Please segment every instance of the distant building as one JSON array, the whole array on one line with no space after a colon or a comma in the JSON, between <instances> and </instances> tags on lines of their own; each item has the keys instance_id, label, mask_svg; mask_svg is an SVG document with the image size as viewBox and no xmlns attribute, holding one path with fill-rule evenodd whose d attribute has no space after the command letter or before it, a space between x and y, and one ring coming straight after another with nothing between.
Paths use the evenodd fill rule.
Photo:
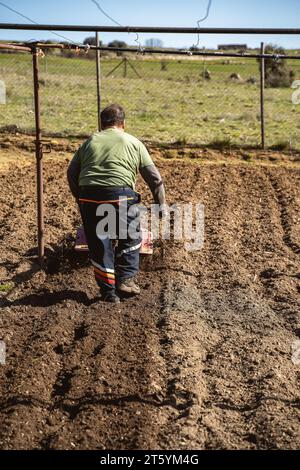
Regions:
<instances>
[{"instance_id":1,"label":"distant building","mask_svg":"<svg viewBox=\"0 0 300 470\"><path fill-rule=\"evenodd\" d=\"M163 41L159 39L155 38L149 38L151 39L147 39L145 42L146 47L153 48L163 48Z\"/></svg>"},{"instance_id":2,"label":"distant building","mask_svg":"<svg viewBox=\"0 0 300 470\"><path fill-rule=\"evenodd\" d=\"M224 44L222 45L218 45L218 50L246 50L248 49L247 44Z\"/></svg>"}]
</instances>

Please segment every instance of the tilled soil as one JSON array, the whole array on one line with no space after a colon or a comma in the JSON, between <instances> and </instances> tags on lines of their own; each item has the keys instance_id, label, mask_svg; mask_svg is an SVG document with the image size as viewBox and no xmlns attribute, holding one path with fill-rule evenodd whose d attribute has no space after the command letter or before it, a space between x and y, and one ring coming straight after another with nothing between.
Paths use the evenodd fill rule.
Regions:
<instances>
[{"instance_id":1,"label":"tilled soil","mask_svg":"<svg viewBox=\"0 0 300 470\"><path fill-rule=\"evenodd\" d=\"M79 221L77 209L68 191L65 176L67 161L48 161L45 166L47 263L45 271L41 271L35 261L35 193L34 167L30 165L0 174L1 195L0 250L0 277L3 283L14 282L14 288L8 293L1 293L0 339L5 341L7 349L6 365L0 365L0 449L297 449L300 445L299 377L300 367L292 361L293 348L300 337L299 293L300 289L300 235L299 231L300 181L299 167L213 162L175 162L159 159L158 164L165 180L169 202L202 202L205 207L205 242L202 251L187 252L180 241L158 242L153 257L141 260L140 283L143 289L142 296L121 302L121 307L113 307L100 301L88 261L84 255L75 255L71 248L71 240ZM149 194L141 182L138 187L150 203Z\"/></svg>"}]
</instances>

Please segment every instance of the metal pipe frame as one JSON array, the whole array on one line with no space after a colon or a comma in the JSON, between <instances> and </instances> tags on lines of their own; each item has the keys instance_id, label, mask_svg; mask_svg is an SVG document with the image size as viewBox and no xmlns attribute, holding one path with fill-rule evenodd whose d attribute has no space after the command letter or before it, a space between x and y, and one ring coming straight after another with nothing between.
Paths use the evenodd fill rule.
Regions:
<instances>
[{"instance_id":1,"label":"metal pipe frame","mask_svg":"<svg viewBox=\"0 0 300 470\"><path fill-rule=\"evenodd\" d=\"M44 194L43 171L43 150L40 114L39 73L39 49L36 48L32 50L33 75L34 85L35 120L36 132L36 138L35 142L36 152L36 180L37 202L37 220L38 250L38 258L41 266L43 263L45 249L44 234Z\"/></svg>"},{"instance_id":2,"label":"metal pipe frame","mask_svg":"<svg viewBox=\"0 0 300 470\"><path fill-rule=\"evenodd\" d=\"M8 44L4 44L0 43L0 49L3 50L3 49L14 50L20 52L27 52L31 53L32 49L30 47L21 45Z\"/></svg>"},{"instance_id":3,"label":"metal pipe frame","mask_svg":"<svg viewBox=\"0 0 300 470\"><path fill-rule=\"evenodd\" d=\"M101 79L101 58L99 46L100 42L99 37L99 33L95 32L96 45L97 49L96 54L96 73L97 93L97 102L98 122L98 131L101 131Z\"/></svg>"},{"instance_id":4,"label":"metal pipe frame","mask_svg":"<svg viewBox=\"0 0 300 470\"><path fill-rule=\"evenodd\" d=\"M81 25L62 25L38 24L0 23L0 29L13 30L47 31L51 30L55 31L76 32L92 32L135 33L156 33L179 34L237 34L241 35L245 34L250 35L300 35L300 28L217 28L177 27L159 27L137 26L117 26Z\"/></svg>"},{"instance_id":5,"label":"metal pipe frame","mask_svg":"<svg viewBox=\"0 0 300 470\"><path fill-rule=\"evenodd\" d=\"M260 106L261 114L260 112L261 126L261 144L263 151L265 148L265 114L264 109L265 95L264 90L265 92L265 59L261 57L260 64ZM262 42L261 45L261 52L262 56L264 54L265 46L264 42Z\"/></svg>"},{"instance_id":6,"label":"metal pipe frame","mask_svg":"<svg viewBox=\"0 0 300 470\"><path fill-rule=\"evenodd\" d=\"M40 48L35 47L27 47L14 44L0 44L0 50L12 50L14 51L31 53L32 57L32 69L33 73L34 95L35 123L35 143L36 165L36 183L37 205L37 230L38 252L38 259L41 266L43 266L45 250L44 231L44 192L43 169L43 148L40 115L41 117L41 112L39 88L39 60Z\"/></svg>"},{"instance_id":7,"label":"metal pipe frame","mask_svg":"<svg viewBox=\"0 0 300 470\"><path fill-rule=\"evenodd\" d=\"M235 57L260 59L262 68L264 68L264 59L300 59L300 56L280 55L264 54L264 47L261 46L261 54L237 53L207 52L201 51L165 50L142 49L142 51L138 51L132 48L119 48L99 47L98 42L99 38L97 33L97 46L34 43L26 44L0 44L0 49L31 53L33 62L34 95L35 109L36 135L36 167L37 189L37 213L38 235L38 257L42 266L44 255L44 213L43 190L43 158L42 137L40 119L39 74L39 64L38 58L40 50L53 48L83 50L87 53L90 49L97 51L97 63L98 123L101 106L100 81L100 51L123 52L150 54L158 54L221 57ZM175 28L121 27L74 26L6 24L0 23L0 29L33 30L78 31L111 32L159 32L185 34L189 33L210 34L294 34L300 34L300 29L264 29L254 28L250 29L244 28ZM264 123L263 94L264 78L261 74L261 117L262 147L265 148L264 133Z\"/></svg>"}]
</instances>

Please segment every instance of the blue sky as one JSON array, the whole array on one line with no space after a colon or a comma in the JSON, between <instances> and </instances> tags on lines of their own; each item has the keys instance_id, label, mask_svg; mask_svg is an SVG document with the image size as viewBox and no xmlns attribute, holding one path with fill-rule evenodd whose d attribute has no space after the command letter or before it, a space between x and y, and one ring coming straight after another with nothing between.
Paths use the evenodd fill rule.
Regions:
<instances>
[{"instance_id":1,"label":"blue sky","mask_svg":"<svg viewBox=\"0 0 300 470\"><path fill-rule=\"evenodd\" d=\"M209 18L202 25L208 27L299 27L300 9L300 0L213 0ZM98 0L102 7L122 25L169 26L196 26L196 21L205 15L208 0L168 0L164 1L158 0ZM30 0L4 0L4 3L41 23L66 24L112 25L111 21L102 15L90 0ZM213 47L220 43L235 42L245 42L252 47L259 45L260 41L274 42L285 47L300 48L300 36L273 37L242 36L208 36L201 38L200 46ZM195 35L181 35L141 34L140 38L142 45L148 37L156 37L162 39L165 46L176 47L188 47L195 43ZM0 39L14 39L21 40L54 38L53 34L46 32L30 32L8 31L0 31ZM27 21L7 10L0 5L0 22L26 23ZM135 35L122 34L103 34L102 38L105 43L114 39L121 39L130 44L134 44ZM85 33L64 33L69 39L80 42L89 34Z\"/></svg>"}]
</instances>

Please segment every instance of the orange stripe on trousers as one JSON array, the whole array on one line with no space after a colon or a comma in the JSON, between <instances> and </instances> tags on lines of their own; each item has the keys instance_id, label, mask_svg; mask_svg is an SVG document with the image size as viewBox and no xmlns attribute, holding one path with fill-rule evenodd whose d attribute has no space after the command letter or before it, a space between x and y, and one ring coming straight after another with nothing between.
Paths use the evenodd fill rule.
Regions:
<instances>
[{"instance_id":1,"label":"orange stripe on trousers","mask_svg":"<svg viewBox=\"0 0 300 470\"><path fill-rule=\"evenodd\" d=\"M86 199L80 198L79 199L80 202L87 202L99 204L112 203L120 203L126 201L135 199L132 197L130 198L129 198L113 200L99 201Z\"/></svg>"},{"instance_id":2,"label":"orange stripe on trousers","mask_svg":"<svg viewBox=\"0 0 300 470\"><path fill-rule=\"evenodd\" d=\"M97 273L98 273L103 276L111 279L115 279L115 275L111 273L108 273L99 269L99 268L94 267L94 271Z\"/></svg>"},{"instance_id":3,"label":"orange stripe on trousers","mask_svg":"<svg viewBox=\"0 0 300 470\"><path fill-rule=\"evenodd\" d=\"M95 272L95 276L96 280L97 278L104 282L109 283L107 284L115 285L115 281L114 279L110 279L103 276Z\"/></svg>"}]
</instances>

